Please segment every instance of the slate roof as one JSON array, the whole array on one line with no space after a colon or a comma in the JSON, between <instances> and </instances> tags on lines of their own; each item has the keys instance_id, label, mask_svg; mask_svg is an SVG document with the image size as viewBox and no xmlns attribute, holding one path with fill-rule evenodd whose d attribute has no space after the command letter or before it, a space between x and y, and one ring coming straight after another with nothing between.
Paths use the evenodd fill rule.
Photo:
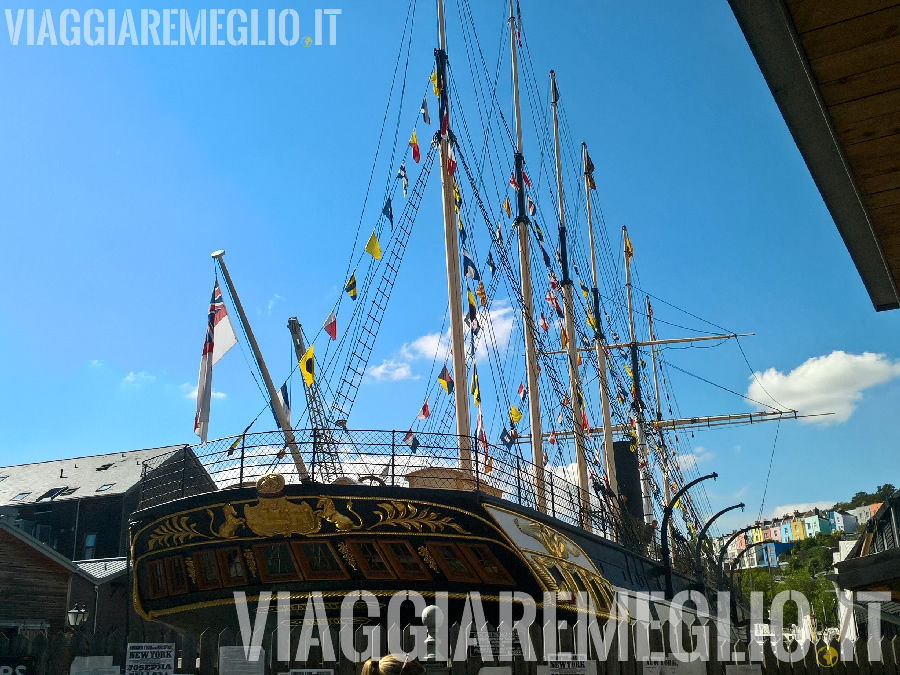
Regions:
<instances>
[{"instance_id":1,"label":"slate roof","mask_svg":"<svg viewBox=\"0 0 900 675\"><path fill-rule=\"evenodd\" d=\"M126 492L140 481L143 461L183 448L183 444L163 447L48 461L0 468L0 505L15 506L50 500L56 501L121 494ZM23 493L29 493L18 501L13 498ZM66 492L60 492L58 488L67 488Z\"/></svg>"},{"instance_id":2,"label":"slate roof","mask_svg":"<svg viewBox=\"0 0 900 675\"><path fill-rule=\"evenodd\" d=\"M125 557L117 557L119 558L99 559L76 561L73 564L92 577L102 582L107 581L126 572L127 562Z\"/></svg>"}]
</instances>

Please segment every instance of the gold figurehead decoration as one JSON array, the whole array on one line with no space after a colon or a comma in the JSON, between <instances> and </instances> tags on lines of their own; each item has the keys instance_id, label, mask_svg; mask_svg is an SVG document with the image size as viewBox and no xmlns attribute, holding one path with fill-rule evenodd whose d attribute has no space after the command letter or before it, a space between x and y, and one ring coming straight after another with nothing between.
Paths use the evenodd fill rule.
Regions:
<instances>
[{"instance_id":1,"label":"gold figurehead decoration","mask_svg":"<svg viewBox=\"0 0 900 675\"><path fill-rule=\"evenodd\" d=\"M332 499L323 497L318 500L316 511L306 502L291 502L282 494L286 482L280 474L272 473L264 476L258 480L256 485L260 501L255 505L245 505L244 510L245 523L255 534L266 537L275 536L308 535L320 532L323 522L331 522L337 531L349 531L361 528L363 524L358 515L353 511L350 500L347 501L347 511L357 517L355 524L350 517L337 511Z\"/></svg>"}]
</instances>

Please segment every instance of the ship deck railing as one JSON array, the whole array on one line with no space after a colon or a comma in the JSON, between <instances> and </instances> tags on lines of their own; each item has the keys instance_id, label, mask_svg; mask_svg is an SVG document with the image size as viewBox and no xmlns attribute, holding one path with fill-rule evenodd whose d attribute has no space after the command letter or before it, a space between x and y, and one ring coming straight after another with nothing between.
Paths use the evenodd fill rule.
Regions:
<instances>
[{"instance_id":1,"label":"ship deck railing","mask_svg":"<svg viewBox=\"0 0 900 675\"><path fill-rule=\"evenodd\" d=\"M477 491L543 512L564 522L589 529L596 534L649 557L659 558L658 531L630 516L611 495L601 491L589 495L589 508L582 509L574 466L543 466L545 508L539 509L535 464L503 446L476 443L474 437L460 437L452 434L416 432L414 448L406 430L356 430L336 429L293 429L293 447L286 443L283 431L249 433L185 447L144 461L137 508L144 509L189 496L255 485L258 479L273 472L282 475L287 485L304 483L377 485ZM470 448L471 464L460 466L460 446ZM294 452L302 458L302 463L294 461Z\"/></svg>"}]
</instances>

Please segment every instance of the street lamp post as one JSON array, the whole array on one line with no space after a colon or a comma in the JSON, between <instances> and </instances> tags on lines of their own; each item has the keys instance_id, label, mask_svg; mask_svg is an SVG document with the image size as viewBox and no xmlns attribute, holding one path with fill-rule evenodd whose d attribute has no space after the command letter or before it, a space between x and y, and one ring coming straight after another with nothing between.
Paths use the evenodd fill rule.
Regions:
<instances>
[{"instance_id":1,"label":"street lamp post","mask_svg":"<svg viewBox=\"0 0 900 675\"><path fill-rule=\"evenodd\" d=\"M701 548L707 532L714 521L729 511L739 508L742 510L746 507L744 503L740 503L723 509L714 515L709 519L701 530L698 536L694 551L695 561L695 568L698 579L702 589L704 584L701 559Z\"/></svg>"},{"instance_id":2,"label":"street lamp post","mask_svg":"<svg viewBox=\"0 0 900 675\"><path fill-rule=\"evenodd\" d=\"M717 480L718 474L714 471L713 473L700 477L688 483L675 493L665 507L661 527L662 555L662 561L665 577L666 599L670 600L674 597L671 557L668 532L674 504L677 503L683 494L696 484L711 478Z\"/></svg>"},{"instance_id":3,"label":"street lamp post","mask_svg":"<svg viewBox=\"0 0 900 675\"><path fill-rule=\"evenodd\" d=\"M724 590L724 560L727 550L730 545L736 538L750 530L755 526L751 525L735 532L725 543L720 551L718 561L717 590L721 591ZM741 551L735 558L735 562L742 555L743 551Z\"/></svg>"},{"instance_id":4,"label":"street lamp post","mask_svg":"<svg viewBox=\"0 0 900 675\"><path fill-rule=\"evenodd\" d=\"M78 629L83 625L88 613L87 609L82 605L76 603L66 614L67 624L74 629Z\"/></svg>"}]
</instances>

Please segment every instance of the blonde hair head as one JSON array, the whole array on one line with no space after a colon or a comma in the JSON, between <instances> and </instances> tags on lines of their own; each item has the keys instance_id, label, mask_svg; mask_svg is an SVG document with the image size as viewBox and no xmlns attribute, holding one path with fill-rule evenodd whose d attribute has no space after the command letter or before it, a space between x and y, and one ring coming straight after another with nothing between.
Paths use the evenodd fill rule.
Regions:
<instances>
[{"instance_id":1,"label":"blonde hair head","mask_svg":"<svg viewBox=\"0 0 900 675\"><path fill-rule=\"evenodd\" d=\"M361 675L423 675L426 669L419 663L418 659L409 660L408 657L401 655L387 654L379 660L368 659L363 666Z\"/></svg>"}]
</instances>

